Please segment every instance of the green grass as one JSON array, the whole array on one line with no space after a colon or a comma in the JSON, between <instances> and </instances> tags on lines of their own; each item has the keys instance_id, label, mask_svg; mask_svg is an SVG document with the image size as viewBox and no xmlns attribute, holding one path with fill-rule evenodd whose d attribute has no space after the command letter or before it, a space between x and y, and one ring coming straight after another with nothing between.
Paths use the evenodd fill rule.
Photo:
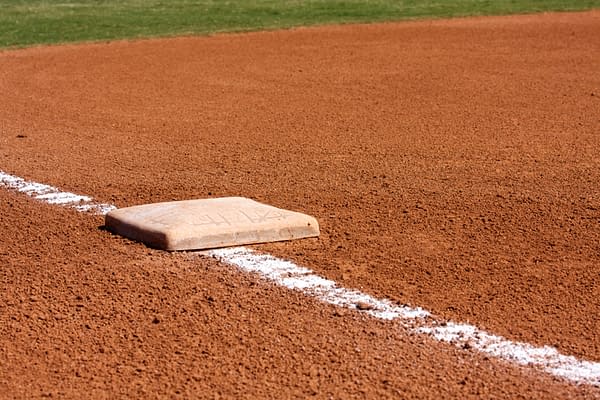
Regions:
<instances>
[{"instance_id":1,"label":"green grass","mask_svg":"<svg viewBox=\"0 0 600 400\"><path fill-rule=\"evenodd\" d=\"M491 15L538 12L543 11L573 11L600 7L600 0L383 0L81 0L77 1L65 0L0 0L0 47L21 47L42 44L163 36L272 29L321 24L399 20L419 18L434 18L479 15Z\"/></svg>"}]
</instances>

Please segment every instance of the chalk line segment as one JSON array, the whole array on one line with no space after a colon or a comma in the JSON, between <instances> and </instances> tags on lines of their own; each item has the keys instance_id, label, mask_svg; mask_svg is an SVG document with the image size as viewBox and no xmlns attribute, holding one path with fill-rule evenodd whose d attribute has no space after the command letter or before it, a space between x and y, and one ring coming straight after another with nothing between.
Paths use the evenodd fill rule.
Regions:
<instances>
[{"instance_id":1,"label":"chalk line segment","mask_svg":"<svg viewBox=\"0 0 600 400\"><path fill-rule=\"evenodd\" d=\"M449 343L461 348L470 347L490 356L520 365L537 367L551 374L571 381L578 384L587 384L600 387L600 363L596 362L579 360L575 357L562 355L555 348L548 346L537 347L526 343L514 342L500 336L483 331L473 325L449 321L441 322L427 311L419 307L398 306L386 299L381 300L355 290L351 290L340 287L333 281L321 277L304 267L297 266L289 261L281 260L269 255L256 253L249 249L238 247L237 248L217 249L198 253L237 267L243 271L255 273L281 286L294 290L298 290L321 301L338 306L355 309L380 319L397 321L415 333L427 335L439 341ZM367 309L357 309L360 303L367 304Z\"/></svg>"},{"instance_id":2,"label":"chalk line segment","mask_svg":"<svg viewBox=\"0 0 600 400\"><path fill-rule=\"evenodd\" d=\"M55 187L48 185L25 180L22 178L8 174L0 170L0 185L10 189L15 190L35 199L49 204L65 206L73 208L81 212L89 212L99 215L103 215L116 208L114 205L97 202L90 197L69 192L62 191Z\"/></svg>"}]
</instances>

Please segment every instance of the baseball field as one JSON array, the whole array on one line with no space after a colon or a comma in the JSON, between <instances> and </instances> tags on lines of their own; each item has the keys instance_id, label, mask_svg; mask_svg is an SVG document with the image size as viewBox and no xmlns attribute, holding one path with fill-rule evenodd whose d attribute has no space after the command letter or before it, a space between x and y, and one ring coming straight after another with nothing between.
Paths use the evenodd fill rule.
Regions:
<instances>
[{"instance_id":1,"label":"baseball field","mask_svg":"<svg viewBox=\"0 0 600 400\"><path fill-rule=\"evenodd\" d=\"M227 1L63 1L0 1L0 355L0 398L453 398L600 399L600 10L599 1ZM104 215L111 209L164 201L225 197L240 196L314 216L320 224L320 237L201 252L164 252L110 233L104 226Z\"/></svg>"}]
</instances>

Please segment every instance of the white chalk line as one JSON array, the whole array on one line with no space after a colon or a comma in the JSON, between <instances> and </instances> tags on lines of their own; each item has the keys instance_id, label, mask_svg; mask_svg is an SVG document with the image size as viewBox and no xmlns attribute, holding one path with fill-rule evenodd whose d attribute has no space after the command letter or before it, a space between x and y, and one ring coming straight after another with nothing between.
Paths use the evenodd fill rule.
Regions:
<instances>
[{"instance_id":1,"label":"white chalk line","mask_svg":"<svg viewBox=\"0 0 600 400\"><path fill-rule=\"evenodd\" d=\"M600 363L580 360L574 357L560 354L557 349L549 346L536 347L526 343L514 342L497 335L491 334L469 324L450 322L441 322L427 311L419 307L398 306L386 299L377 299L365 293L340 287L334 281L322 278L309 269L298 266L289 261L279 259L267 254L259 254L245 248L239 247L213 250L197 253L208 255L228 264L233 265L244 271L255 273L281 286L299 291L317 298L326 303L358 310L380 319L398 321L413 332L428 335L440 341L450 343L460 348L472 348L488 355L521 365L537 367L553 375L564 378L576 383L600 386Z\"/></svg>"},{"instance_id":2,"label":"white chalk line","mask_svg":"<svg viewBox=\"0 0 600 400\"><path fill-rule=\"evenodd\" d=\"M0 170L0 185L5 187L25 194L33 198L49 204L65 206L73 208L81 212L89 212L100 215L103 215L116 208L114 205L99 203L95 201L90 197L62 191L55 187L35 182L27 181L22 178L8 174Z\"/></svg>"},{"instance_id":3,"label":"white chalk line","mask_svg":"<svg viewBox=\"0 0 600 400\"><path fill-rule=\"evenodd\" d=\"M444 322L420 307L399 306L386 299L378 299L359 291L341 287L335 282L319 276L309 269L267 254L261 254L242 247L235 247L193 253L203 256L208 256L238 268L243 271L256 274L276 284L305 294L317 298L325 303L356 310L380 319L399 322L412 332L427 335L439 341L449 343L463 349L473 349L493 357L524 366L531 366L578 384L586 384L600 387L600 363L590 361L580 360L575 357L560 354L556 348L549 346L537 347L526 343L514 342L500 336L489 333L469 324L448 321ZM23 193L40 201L73 208L81 212L92 212L96 214L103 215L116 208L114 205L96 202L90 197L62 191L51 186L33 182L0 171L0 185Z\"/></svg>"}]
</instances>

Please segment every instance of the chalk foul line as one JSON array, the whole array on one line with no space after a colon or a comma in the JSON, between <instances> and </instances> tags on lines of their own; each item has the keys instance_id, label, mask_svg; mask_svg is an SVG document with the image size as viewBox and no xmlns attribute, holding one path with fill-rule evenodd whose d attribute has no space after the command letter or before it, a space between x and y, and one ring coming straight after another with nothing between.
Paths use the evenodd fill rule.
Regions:
<instances>
[{"instance_id":1,"label":"chalk foul line","mask_svg":"<svg viewBox=\"0 0 600 400\"><path fill-rule=\"evenodd\" d=\"M55 187L48 185L24 180L23 178L17 177L6 173L0 170L0 185L5 187L25 194L31 197L49 204L59 205L74 208L78 211L83 212L89 212L100 215L103 215L116 208L114 205L99 203L95 201L90 197L62 191Z\"/></svg>"},{"instance_id":2,"label":"chalk foul line","mask_svg":"<svg viewBox=\"0 0 600 400\"><path fill-rule=\"evenodd\" d=\"M323 302L360 311L380 319L397 321L416 333L428 335L440 341L450 343L460 348L472 348L491 356L525 366L534 366L556 376L561 377L576 383L600 386L600 363L580 360L572 356L561 355L555 348L548 346L536 347L526 343L514 342L497 335L491 334L469 324L450 322L442 322L427 311L419 307L398 306L385 299L377 299L365 293L340 287L334 281L322 278L309 269L296 265L289 261L279 259L267 254L260 254L242 247L212 250L198 253L211 256L222 262L235 266L244 271L257 274L281 286L299 291L319 299Z\"/></svg>"},{"instance_id":3,"label":"chalk foul line","mask_svg":"<svg viewBox=\"0 0 600 400\"><path fill-rule=\"evenodd\" d=\"M319 276L309 269L267 254L261 254L242 247L235 247L193 253L202 256L209 256L223 263L234 266L245 272L254 273L278 285L304 293L325 303L356 310L380 319L398 322L413 332L431 337L439 341L449 343L461 348L470 348L502 360L525 366L531 366L578 384L586 384L600 387L600 362L580 360L575 357L560 354L556 348L549 346L537 347L526 343L514 342L502 337L489 333L469 324L441 320L422 308L396 305L387 299L378 299L362 292L337 286L336 282ZM82 212L92 212L96 214L103 215L116 208L112 205L98 202L89 197L62 191L52 186L28 181L0 171L0 186L20 192L45 203L70 207Z\"/></svg>"}]
</instances>

